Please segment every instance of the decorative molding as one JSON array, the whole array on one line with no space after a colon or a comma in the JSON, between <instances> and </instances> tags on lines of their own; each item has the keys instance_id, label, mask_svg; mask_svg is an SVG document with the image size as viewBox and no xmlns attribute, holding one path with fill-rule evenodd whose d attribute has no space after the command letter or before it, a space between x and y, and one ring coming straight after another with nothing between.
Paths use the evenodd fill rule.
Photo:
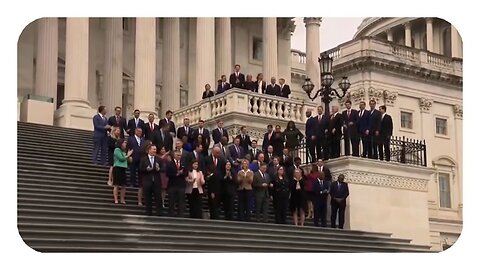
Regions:
<instances>
[{"instance_id":1,"label":"decorative molding","mask_svg":"<svg viewBox=\"0 0 480 270\"><path fill-rule=\"evenodd\" d=\"M463 119L463 105L456 104L453 106L454 116L455 114L455 119Z\"/></svg>"},{"instance_id":2,"label":"decorative molding","mask_svg":"<svg viewBox=\"0 0 480 270\"><path fill-rule=\"evenodd\" d=\"M247 132L251 139L256 139L259 144L262 139L263 141L263 135L265 134L266 130L267 129L263 129L246 126ZM236 124L227 127L227 131L229 135L230 138L234 138L238 135L240 134L240 129L242 125L234 125Z\"/></svg>"},{"instance_id":3,"label":"decorative molding","mask_svg":"<svg viewBox=\"0 0 480 270\"><path fill-rule=\"evenodd\" d=\"M373 99L377 102L375 103L380 103L381 99L382 101L384 97L384 95L383 91L379 89L375 89L374 87L369 87L368 92L369 98L367 99L371 100Z\"/></svg>"},{"instance_id":4,"label":"decorative molding","mask_svg":"<svg viewBox=\"0 0 480 270\"><path fill-rule=\"evenodd\" d=\"M395 102L398 96L398 92L391 91L387 90L384 90L383 93L385 104L390 106L394 106L395 104Z\"/></svg>"},{"instance_id":5,"label":"decorative molding","mask_svg":"<svg viewBox=\"0 0 480 270\"><path fill-rule=\"evenodd\" d=\"M339 174L345 174L345 182L354 184L369 185L385 187L389 187L399 189L403 189L416 191L427 192L428 190L428 180L416 178L396 176L384 174L375 173L371 171L367 172L354 170L345 170L347 171L332 172L332 179L337 179Z\"/></svg>"},{"instance_id":6,"label":"decorative molding","mask_svg":"<svg viewBox=\"0 0 480 270\"><path fill-rule=\"evenodd\" d=\"M295 30L296 27L295 22L293 19L294 18L280 18L278 19L277 20L277 31L279 35L282 39L290 39Z\"/></svg>"},{"instance_id":7,"label":"decorative molding","mask_svg":"<svg viewBox=\"0 0 480 270\"><path fill-rule=\"evenodd\" d=\"M366 92L364 88L362 88L358 89L349 91L349 96L351 101L356 104L357 103L362 102L360 101L365 101L365 96Z\"/></svg>"},{"instance_id":8,"label":"decorative molding","mask_svg":"<svg viewBox=\"0 0 480 270\"><path fill-rule=\"evenodd\" d=\"M419 103L420 111L426 113L428 113L433 105L433 99L427 99L422 97L422 98L419 99Z\"/></svg>"},{"instance_id":9,"label":"decorative molding","mask_svg":"<svg viewBox=\"0 0 480 270\"><path fill-rule=\"evenodd\" d=\"M307 26L311 24L315 24L319 26L317 27L320 27L322 21L322 17L304 17L303 21L305 24Z\"/></svg>"}]
</instances>

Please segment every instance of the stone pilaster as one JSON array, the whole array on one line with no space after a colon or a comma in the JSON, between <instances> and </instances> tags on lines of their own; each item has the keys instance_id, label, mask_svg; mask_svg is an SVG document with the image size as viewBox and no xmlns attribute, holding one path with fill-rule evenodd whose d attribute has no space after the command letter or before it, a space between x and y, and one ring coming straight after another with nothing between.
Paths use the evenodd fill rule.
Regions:
<instances>
[{"instance_id":1,"label":"stone pilaster","mask_svg":"<svg viewBox=\"0 0 480 270\"><path fill-rule=\"evenodd\" d=\"M393 31L390 29L386 31L387 35L387 40L393 42Z\"/></svg>"},{"instance_id":2,"label":"stone pilaster","mask_svg":"<svg viewBox=\"0 0 480 270\"><path fill-rule=\"evenodd\" d=\"M451 26L451 45L452 53L451 53L453 58L462 58L461 51L461 44L460 39L461 39L457 30L452 24Z\"/></svg>"},{"instance_id":3,"label":"stone pilaster","mask_svg":"<svg viewBox=\"0 0 480 270\"><path fill-rule=\"evenodd\" d=\"M193 94L192 101L197 102L201 99L201 95L204 90L204 85L208 83L214 90L216 86L215 73L215 52L215 18L200 17L197 18L196 37L196 89L189 89L189 95Z\"/></svg>"},{"instance_id":4,"label":"stone pilaster","mask_svg":"<svg viewBox=\"0 0 480 270\"><path fill-rule=\"evenodd\" d=\"M221 75L226 75L227 79L232 70L232 52L231 29L231 19L228 17L223 17L221 18L216 18L216 28L215 32L216 40L215 44L216 46L216 80L220 79ZM216 88L212 84L212 89Z\"/></svg>"},{"instance_id":5,"label":"stone pilaster","mask_svg":"<svg viewBox=\"0 0 480 270\"><path fill-rule=\"evenodd\" d=\"M405 46L411 47L412 46L411 42L412 38L411 31L411 25L408 21L407 24L406 22L404 26L405 28Z\"/></svg>"},{"instance_id":6,"label":"stone pilaster","mask_svg":"<svg viewBox=\"0 0 480 270\"><path fill-rule=\"evenodd\" d=\"M57 78L58 46L58 18L43 18L38 20L37 25L37 49L35 81L35 94L41 96L54 98L53 104L56 104L57 90Z\"/></svg>"},{"instance_id":7,"label":"stone pilaster","mask_svg":"<svg viewBox=\"0 0 480 270\"><path fill-rule=\"evenodd\" d=\"M123 37L122 18L105 18L105 50L104 54L105 58L104 63L105 66L104 71L102 98L103 103L102 104L106 106L108 114L113 114L115 106L122 106L123 82L122 84L123 74Z\"/></svg>"},{"instance_id":8,"label":"stone pilaster","mask_svg":"<svg viewBox=\"0 0 480 270\"><path fill-rule=\"evenodd\" d=\"M316 88L321 88L320 79L320 67L318 61L319 56L320 58L320 50L319 29L322 21L322 17L305 17L304 21L306 28L306 69L307 77L311 79Z\"/></svg>"},{"instance_id":9,"label":"stone pilaster","mask_svg":"<svg viewBox=\"0 0 480 270\"><path fill-rule=\"evenodd\" d=\"M277 18L273 17L263 18L263 68L264 78L268 83L271 77L278 77L278 62L277 54L278 56L277 47ZM278 84L278 78L277 79Z\"/></svg>"},{"instance_id":10,"label":"stone pilaster","mask_svg":"<svg viewBox=\"0 0 480 270\"><path fill-rule=\"evenodd\" d=\"M433 43L433 18L426 18L426 35L427 39L426 42L427 42L426 46L428 51L433 52L434 48Z\"/></svg>"},{"instance_id":11,"label":"stone pilaster","mask_svg":"<svg viewBox=\"0 0 480 270\"><path fill-rule=\"evenodd\" d=\"M161 96L161 111L159 117L164 117L166 110L177 110L180 106L180 18L165 18L163 21L163 33L164 37L163 50L163 82Z\"/></svg>"}]
</instances>

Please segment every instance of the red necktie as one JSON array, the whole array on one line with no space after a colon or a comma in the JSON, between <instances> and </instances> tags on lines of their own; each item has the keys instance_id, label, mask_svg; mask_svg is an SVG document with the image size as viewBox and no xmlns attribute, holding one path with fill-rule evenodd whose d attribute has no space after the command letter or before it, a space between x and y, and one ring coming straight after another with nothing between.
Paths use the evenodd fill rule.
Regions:
<instances>
[{"instance_id":1,"label":"red necktie","mask_svg":"<svg viewBox=\"0 0 480 270\"><path fill-rule=\"evenodd\" d=\"M218 159L214 158L214 164L216 168L217 166L217 160Z\"/></svg>"},{"instance_id":2,"label":"red necktie","mask_svg":"<svg viewBox=\"0 0 480 270\"><path fill-rule=\"evenodd\" d=\"M154 127L153 123L150 123L151 131L155 130L154 129Z\"/></svg>"},{"instance_id":3,"label":"red necktie","mask_svg":"<svg viewBox=\"0 0 480 270\"><path fill-rule=\"evenodd\" d=\"M177 171L180 167L180 165L178 160L177 159L176 163Z\"/></svg>"}]
</instances>

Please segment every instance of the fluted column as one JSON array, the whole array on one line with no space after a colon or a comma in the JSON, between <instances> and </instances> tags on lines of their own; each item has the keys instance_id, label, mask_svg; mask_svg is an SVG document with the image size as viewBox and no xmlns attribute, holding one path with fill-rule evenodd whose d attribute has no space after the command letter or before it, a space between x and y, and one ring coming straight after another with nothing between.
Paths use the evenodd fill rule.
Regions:
<instances>
[{"instance_id":1,"label":"fluted column","mask_svg":"<svg viewBox=\"0 0 480 270\"><path fill-rule=\"evenodd\" d=\"M107 112L113 113L115 106L122 106L122 91L123 86L122 82L123 70L123 35L122 18L105 18L105 58L104 62L105 66L104 79L104 85L102 95L103 105L107 107Z\"/></svg>"},{"instance_id":2,"label":"fluted column","mask_svg":"<svg viewBox=\"0 0 480 270\"><path fill-rule=\"evenodd\" d=\"M212 87L213 90L216 86L215 73L215 69L213 68L215 65L215 18L208 18L205 17L201 18L197 18L196 52L196 89L190 89L188 93L193 95L192 100L197 103L201 98L201 93L203 92L205 84L209 83Z\"/></svg>"},{"instance_id":3,"label":"fluted column","mask_svg":"<svg viewBox=\"0 0 480 270\"><path fill-rule=\"evenodd\" d=\"M161 117L164 116L166 111L170 110L174 111L180 107L180 18L165 18L163 21L163 75L163 82L161 96Z\"/></svg>"},{"instance_id":4,"label":"fluted column","mask_svg":"<svg viewBox=\"0 0 480 270\"><path fill-rule=\"evenodd\" d=\"M426 45L427 51L433 52L434 48L433 43L433 18L426 18L426 40L427 44Z\"/></svg>"},{"instance_id":5,"label":"fluted column","mask_svg":"<svg viewBox=\"0 0 480 270\"><path fill-rule=\"evenodd\" d=\"M306 69L307 77L310 78L313 83L316 87L320 87L320 67L318 61L320 54L320 49L319 30L322 19L321 17L315 18L312 17L308 18L304 18L304 22L306 27Z\"/></svg>"},{"instance_id":6,"label":"fluted column","mask_svg":"<svg viewBox=\"0 0 480 270\"><path fill-rule=\"evenodd\" d=\"M264 80L270 81L271 76L278 77L278 73L277 42L277 18L272 17L263 18L263 64ZM277 83L278 79L277 77Z\"/></svg>"},{"instance_id":7,"label":"fluted column","mask_svg":"<svg viewBox=\"0 0 480 270\"><path fill-rule=\"evenodd\" d=\"M232 54L231 31L231 19L228 17L221 18L216 18L216 28L215 32L216 40L216 77L217 81L222 75L228 76L232 69ZM212 85L212 89L214 88Z\"/></svg>"},{"instance_id":8,"label":"fluted column","mask_svg":"<svg viewBox=\"0 0 480 270\"><path fill-rule=\"evenodd\" d=\"M392 29L390 29L386 31L387 35L387 40L391 42L393 42L393 33Z\"/></svg>"},{"instance_id":9,"label":"fluted column","mask_svg":"<svg viewBox=\"0 0 480 270\"><path fill-rule=\"evenodd\" d=\"M411 26L409 22L405 23L405 46L411 47L412 44L411 43L412 38L411 33Z\"/></svg>"},{"instance_id":10,"label":"fluted column","mask_svg":"<svg viewBox=\"0 0 480 270\"><path fill-rule=\"evenodd\" d=\"M134 100L134 105L135 109L139 109L141 114L141 118L147 120L148 114L153 113L156 115L155 108L156 93L155 89L156 85L156 35L155 31L156 27L156 19L152 18L136 17L136 24L135 49L135 77Z\"/></svg>"},{"instance_id":11,"label":"fluted column","mask_svg":"<svg viewBox=\"0 0 480 270\"><path fill-rule=\"evenodd\" d=\"M57 90L57 76L58 42L58 18L43 18L38 20L37 25L37 31L38 35L37 44L36 70L35 83L35 94L41 96L54 98L54 104L56 104Z\"/></svg>"},{"instance_id":12,"label":"fluted column","mask_svg":"<svg viewBox=\"0 0 480 270\"><path fill-rule=\"evenodd\" d=\"M456 28L452 25L451 26L451 41L452 57L456 58L460 58L462 57L461 52L461 48L460 37Z\"/></svg>"}]
</instances>

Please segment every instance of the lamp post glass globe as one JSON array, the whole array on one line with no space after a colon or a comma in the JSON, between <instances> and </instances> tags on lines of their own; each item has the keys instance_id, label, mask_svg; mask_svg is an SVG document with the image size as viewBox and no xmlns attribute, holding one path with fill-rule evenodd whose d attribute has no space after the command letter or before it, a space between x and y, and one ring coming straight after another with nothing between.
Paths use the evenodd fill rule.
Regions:
<instances>
[{"instance_id":1,"label":"lamp post glass globe","mask_svg":"<svg viewBox=\"0 0 480 270\"><path fill-rule=\"evenodd\" d=\"M320 59L319 57L320 69L321 75L328 73L332 74L333 60L333 59L329 57L329 55L325 53L322 53Z\"/></svg>"},{"instance_id":2,"label":"lamp post glass globe","mask_svg":"<svg viewBox=\"0 0 480 270\"><path fill-rule=\"evenodd\" d=\"M351 85L351 84L346 76L343 76L342 80L340 81L338 85L340 89L342 89L343 92L346 92L349 88Z\"/></svg>"},{"instance_id":3,"label":"lamp post glass globe","mask_svg":"<svg viewBox=\"0 0 480 270\"><path fill-rule=\"evenodd\" d=\"M315 86L311 81L311 79L310 78L306 78L304 84L303 83L302 88L309 96L310 94L313 90Z\"/></svg>"}]
</instances>

